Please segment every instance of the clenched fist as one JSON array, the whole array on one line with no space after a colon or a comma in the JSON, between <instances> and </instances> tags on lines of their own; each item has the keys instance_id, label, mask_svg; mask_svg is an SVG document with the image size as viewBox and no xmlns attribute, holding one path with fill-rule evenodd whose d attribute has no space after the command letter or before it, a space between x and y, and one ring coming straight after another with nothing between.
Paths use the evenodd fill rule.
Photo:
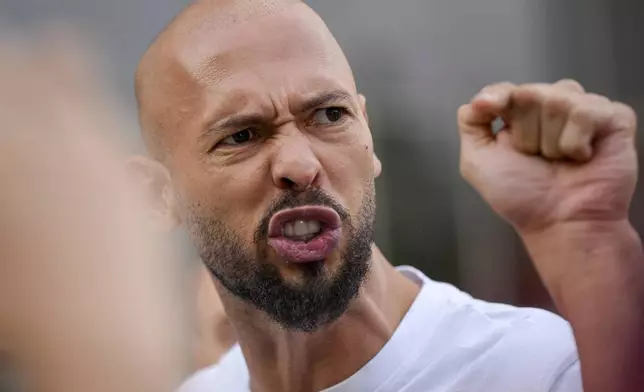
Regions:
<instances>
[{"instance_id":1,"label":"clenched fist","mask_svg":"<svg viewBox=\"0 0 644 392\"><path fill-rule=\"evenodd\" d=\"M461 107L457 116L461 135L461 170L463 175L478 191L494 210L515 227L520 234L543 230L559 223L586 221L590 222L617 221L627 219L629 205L636 184L637 162L634 141L637 117L630 107L598 95L588 93L575 81L563 80L554 84L534 84L518 85L502 83L486 87L468 104ZM504 120L505 128L494 135L491 124L497 117Z\"/></svg>"}]
</instances>

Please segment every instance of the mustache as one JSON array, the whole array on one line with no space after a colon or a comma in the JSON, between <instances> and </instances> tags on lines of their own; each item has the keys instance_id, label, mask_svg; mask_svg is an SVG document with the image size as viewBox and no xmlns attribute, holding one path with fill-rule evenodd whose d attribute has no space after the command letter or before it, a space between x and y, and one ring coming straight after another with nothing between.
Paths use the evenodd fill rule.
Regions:
<instances>
[{"instance_id":1,"label":"mustache","mask_svg":"<svg viewBox=\"0 0 644 392\"><path fill-rule=\"evenodd\" d=\"M349 219L349 212L329 194L320 188L313 188L304 192L286 191L273 201L261 219L254 237L255 243L257 243L262 239L267 238L269 223L273 215L282 210L287 209L305 206L324 206L333 209L340 217L343 222Z\"/></svg>"}]
</instances>

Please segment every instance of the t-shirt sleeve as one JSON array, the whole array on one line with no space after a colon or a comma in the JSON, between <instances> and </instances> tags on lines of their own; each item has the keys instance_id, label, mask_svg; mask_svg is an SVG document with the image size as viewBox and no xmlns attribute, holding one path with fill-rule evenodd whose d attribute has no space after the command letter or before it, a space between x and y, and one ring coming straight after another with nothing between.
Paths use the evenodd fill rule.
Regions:
<instances>
[{"instance_id":1,"label":"t-shirt sleeve","mask_svg":"<svg viewBox=\"0 0 644 392\"><path fill-rule=\"evenodd\" d=\"M562 372L558 375L549 391L550 392L583 392L580 363L577 358L573 363Z\"/></svg>"}]
</instances>

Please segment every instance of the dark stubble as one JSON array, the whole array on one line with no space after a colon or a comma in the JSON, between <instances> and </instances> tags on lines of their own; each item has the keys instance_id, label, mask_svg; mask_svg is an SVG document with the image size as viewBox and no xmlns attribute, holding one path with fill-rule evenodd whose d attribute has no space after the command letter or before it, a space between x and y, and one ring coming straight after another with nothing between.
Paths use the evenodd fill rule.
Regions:
<instances>
[{"instance_id":1,"label":"dark stubble","mask_svg":"<svg viewBox=\"0 0 644 392\"><path fill-rule=\"evenodd\" d=\"M254 237L254 243L250 244L211 214L192 208L187 219L188 229L202 259L211 272L227 290L239 298L261 310L285 328L305 332L311 332L339 318L347 309L350 303L357 295L369 272L375 215L375 189L372 182L366 186L365 193L359 213L354 218L335 200L321 189L315 188L303 193L286 192L271 204L258 225ZM270 218L279 210L308 205L321 205L334 209L342 219L346 245L341 254L341 266L331 275L322 261L298 265L304 275L298 283L284 281L276 266L267 262L268 240L267 235Z\"/></svg>"}]
</instances>

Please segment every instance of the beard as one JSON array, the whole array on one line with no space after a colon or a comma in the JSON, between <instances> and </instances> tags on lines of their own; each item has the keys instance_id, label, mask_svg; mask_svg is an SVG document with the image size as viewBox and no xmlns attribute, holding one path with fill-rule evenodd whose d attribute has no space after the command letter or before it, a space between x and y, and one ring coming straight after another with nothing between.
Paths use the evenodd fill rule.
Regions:
<instances>
[{"instance_id":1,"label":"beard","mask_svg":"<svg viewBox=\"0 0 644 392\"><path fill-rule=\"evenodd\" d=\"M371 181L366 187L361 207L357 215L353 217L329 195L318 188L299 193L287 191L271 204L258 225L252 245L210 214L201 213L191 209L186 220L189 232L203 261L216 279L233 295L260 310L284 328L304 332L312 332L337 319L346 311L352 301L358 294L369 273L375 221L375 185ZM268 228L271 217L280 210L308 205L325 206L334 209L342 219L345 245L340 254L340 266L333 273L329 272L324 261L296 264L302 275L298 282L286 281L281 275L278 267L268 262Z\"/></svg>"}]
</instances>

